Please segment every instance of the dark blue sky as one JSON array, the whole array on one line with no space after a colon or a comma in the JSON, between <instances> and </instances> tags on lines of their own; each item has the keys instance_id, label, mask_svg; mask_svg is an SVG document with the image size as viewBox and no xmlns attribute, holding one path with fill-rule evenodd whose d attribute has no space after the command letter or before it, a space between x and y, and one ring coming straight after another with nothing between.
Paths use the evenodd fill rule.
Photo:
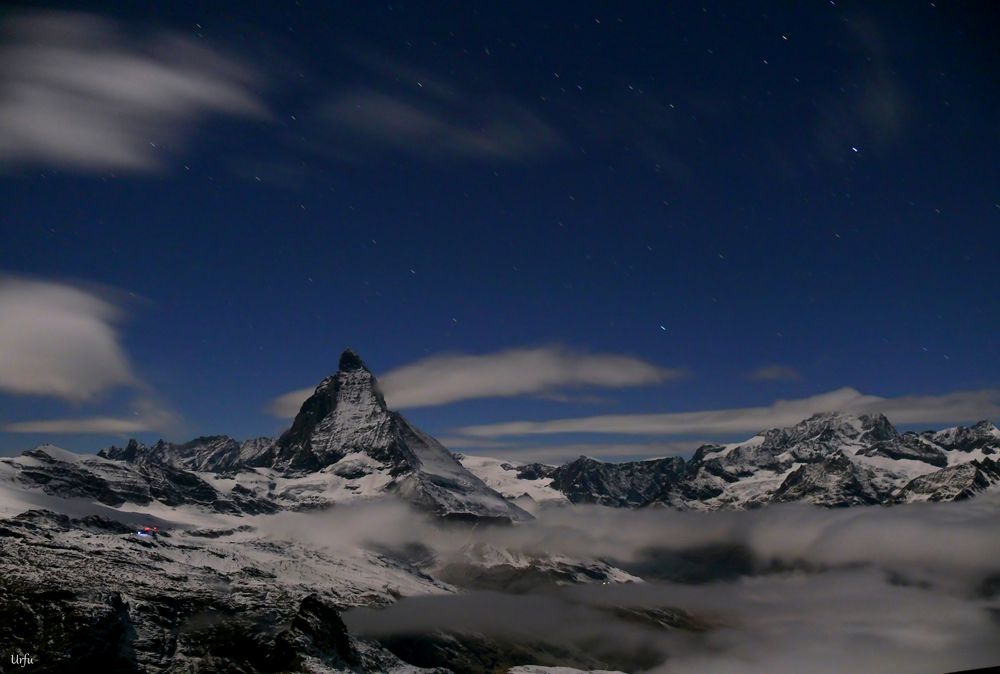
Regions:
<instances>
[{"instance_id":1,"label":"dark blue sky","mask_svg":"<svg viewBox=\"0 0 1000 674\"><path fill-rule=\"evenodd\" d=\"M340 350L353 345L379 374L440 353L492 354L503 349L558 346L577 352L624 355L687 374L640 387L550 386L574 398L554 401L551 391L414 408L406 414L432 433L452 438L456 427L507 421L746 408L805 398L844 387L880 397L935 396L1000 388L999 248L1000 240L1000 51L987 40L1000 12L986 3L651 3L613 9L605 3L422 4L316 3L95 3L86 14L61 15L57 4L7 5L0 71L0 105L0 271L11 281L73 286L121 308L115 327L135 381L83 399L0 381L0 422L134 416L136 400L170 410L171 422L132 434L147 440L221 432L240 437L281 432L284 422L262 411L275 396L314 384L334 370ZM83 451L121 440L122 433L4 432L0 450L11 453L45 440ZM735 435L710 428L695 433L544 436L522 442L668 442ZM66 81L24 61L36 50L68 49L78 51ZM72 102L48 111L44 98L25 94L45 87ZM990 403L922 424L966 420L997 402ZM66 151L61 132L81 147Z\"/></svg>"}]
</instances>

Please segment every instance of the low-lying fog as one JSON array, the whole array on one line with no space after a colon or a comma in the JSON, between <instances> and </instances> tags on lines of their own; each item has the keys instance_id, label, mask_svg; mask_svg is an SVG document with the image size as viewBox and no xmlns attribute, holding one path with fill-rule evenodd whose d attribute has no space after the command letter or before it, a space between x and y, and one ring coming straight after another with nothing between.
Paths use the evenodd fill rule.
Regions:
<instances>
[{"instance_id":1,"label":"low-lying fog","mask_svg":"<svg viewBox=\"0 0 1000 674\"><path fill-rule=\"evenodd\" d=\"M647 581L621 584L541 585L529 592L477 591L406 598L384 609L355 609L344 616L355 633L381 639L434 632L477 633L508 641L543 641L571 652L582 649L604 662L631 664L629 671L672 672L938 672L1000 664L1000 494L990 494L968 502L827 510L793 503L745 512L686 512L575 506L539 510L535 522L513 527L440 526L401 505L384 503L335 509L322 513L285 513L259 521L261 531L276 538L341 549L422 550L440 560L459 559L468 549L496 549L529 556L544 555L604 560ZM667 609L684 618L680 630L638 617L646 609Z\"/></svg>"}]
</instances>

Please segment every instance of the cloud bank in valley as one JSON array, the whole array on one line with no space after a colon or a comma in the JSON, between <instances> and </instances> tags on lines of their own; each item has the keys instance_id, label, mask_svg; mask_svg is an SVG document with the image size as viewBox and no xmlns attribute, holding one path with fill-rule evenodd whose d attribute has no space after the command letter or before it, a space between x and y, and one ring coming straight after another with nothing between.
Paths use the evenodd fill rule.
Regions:
<instances>
[{"instance_id":1,"label":"cloud bank in valley","mask_svg":"<svg viewBox=\"0 0 1000 674\"><path fill-rule=\"evenodd\" d=\"M383 610L359 609L346 614L347 625L361 635L378 637L425 633L435 630L555 643L570 650L627 661L656 653L659 664L640 669L651 674L692 674L704 672L758 673L925 672L940 672L995 664L998 653L995 626L988 610L997 603L966 599L920 588L894 585L877 571L859 569L817 574L792 573L697 586L668 583L574 587L542 595L507 595L489 592L409 598ZM622 619L617 611L644 608L680 609L712 625L705 632L668 631Z\"/></svg>"},{"instance_id":2,"label":"cloud bank in valley","mask_svg":"<svg viewBox=\"0 0 1000 674\"><path fill-rule=\"evenodd\" d=\"M363 636L383 637L435 631L478 632L494 638L543 639L561 646L599 652L659 653L657 664L643 670L661 673L715 671L738 672L944 671L991 664L1000 658L993 615L1000 603L984 582L1000 575L1000 522L996 519L997 495L986 495L972 502L829 510L793 504L742 512L630 511L584 506L542 509L538 520L523 526L476 530L441 528L400 505L385 504L343 508L338 519L291 512L260 520L261 528L279 539L305 541L321 547L391 549L418 542L429 547L441 562L461 558L471 546L492 546L516 555L601 558L631 570L653 550L704 550L734 545L748 550L754 563L736 577L690 585L648 577L648 583L571 586L518 595L478 592L405 599L386 609L359 609L346 614L347 625ZM663 630L622 618L616 609L678 608L711 628L706 631Z\"/></svg>"},{"instance_id":3,"label":"cloud bank in valley","mask_svg":"<svg viewBox=\"0 0 1000 674\"><path fill-rule=\"evenodd\" d=\"M635 357L613 354L579 352L560 347L538 347L506 350L482 355L455 354L432 356L393 370L379 377L379 384L390 408L401 409L441 405L464 400L545 394L565 389L592 387L615 388L649 385L683 377L685 372L679 369L664 368ZM287 393L274 400L267 409L274 415L285 418L293 417L302 403L314 390L310 388Z\"/></svg>"}]
</instances>

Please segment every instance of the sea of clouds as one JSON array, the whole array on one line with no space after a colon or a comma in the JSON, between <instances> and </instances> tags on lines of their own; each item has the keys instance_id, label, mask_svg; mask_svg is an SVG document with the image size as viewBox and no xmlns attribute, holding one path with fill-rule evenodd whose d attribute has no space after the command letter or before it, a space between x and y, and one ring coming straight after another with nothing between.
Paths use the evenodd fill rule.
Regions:
<instances>
[{"instance_id":1,"label":"sea of clouds","mask_svg":"<svg viewBox=\"0 0 1000 674\"><path fill-rule=\"evenodd\" d=\"M493 638L543 640L567 649L585 648L591 653L656 653L656 663L643 672L943 672L1000 663L1000 493L966 502L828 510L800 504L779 505L750 511L686 512L650 509L637 511L590 506L559 507L539 510L535 522L511 527L442 526L400 504L385 503L339 508L323 514L285 513L261 520L258 527L267 535L340 550L365 549L391 550L419 543L441 560L459 559L471 548L488 547L521 555L600 559L632 571L665 553L683 553L688 564L699 564L699 550L741 550L735 570L709 568L696 582L671 582L669 573L646 575L643 583L550 586L528 593L477 591L406 598L385 609L355 609L344 616L350 628L360 635L382 638L439 631L482 634ZM682 611L710 628L702 631L672 630L621 618L614 609L665 608Z\"/></svg>"}]
</instances>

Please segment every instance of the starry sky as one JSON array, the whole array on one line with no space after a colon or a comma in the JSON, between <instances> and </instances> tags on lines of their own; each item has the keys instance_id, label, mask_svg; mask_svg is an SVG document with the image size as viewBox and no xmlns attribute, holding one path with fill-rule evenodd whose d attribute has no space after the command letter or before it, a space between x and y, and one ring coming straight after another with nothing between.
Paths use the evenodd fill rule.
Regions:
<instances>
[{"instance_id":1,"label":"starry sky","mask_svg":"<svg viewBox=\"0 0 1000 674\"><path fill-rule=\"evenodd\" d=\"M13 454L45 441L85 452L134 436L147 441L223 433L240 438L280 433L302 392L333 371L343 348L354 347L385 382L389 403L457 450L557 461L583 453L613 458L685 453L704 440L731 440L823 410L884 411L902 426L933 427L1000 415L1000 113L1000 50L990 39L1000 8L991 2L864 3L817 1L798 3L502 3L5 3L0 25L0 453Z\"/></svg>"}]
</instances>

